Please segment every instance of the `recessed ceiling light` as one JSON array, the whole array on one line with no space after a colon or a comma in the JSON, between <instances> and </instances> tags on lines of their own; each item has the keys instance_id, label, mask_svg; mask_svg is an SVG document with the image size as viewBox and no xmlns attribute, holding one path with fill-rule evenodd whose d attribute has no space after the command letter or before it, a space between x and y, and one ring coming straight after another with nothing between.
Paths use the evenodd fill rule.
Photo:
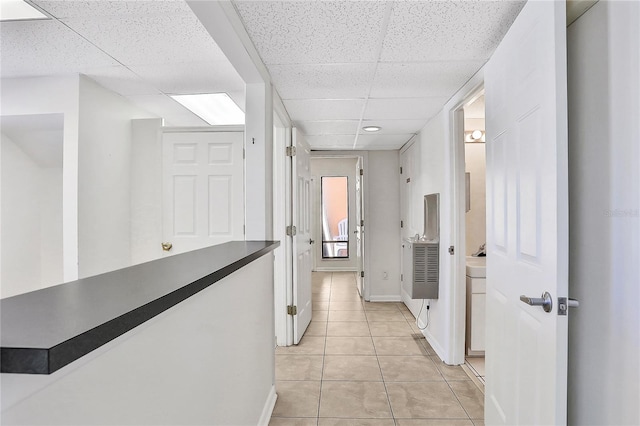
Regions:
<instances>
[{"instance_id":1,"label":"recessed ceiling light","mask_svg":"<svg viewBox=\"0 0 640 426\"><path fill-rule=\"evenodd\" d=\"M366 126L362 128L362 129L367 132L377 132L381 130L381 127L377 126Z\"/></svg>"},{"instance_id":2,"label":"recessed ceiling light","mask_svg":"<svg viewBox=\"0 0 640 426\"><path fill-rule=\"evenodd\" d=\"M245 114L231 98L225 93L216 93L212 94L178 95L171 95L172 98L211 125L241 125L245 123Z\"/></svg>"},{"instance_id":3,"label":"recessed ceiling light","mask_svg":"<svg viewBox=\"0 0 640 426\"><path fill-rule=\"evenodd\" d=\"M28 20L49 19L49 17L41 12L39 10L22 0L0 0L0 21Z\"/></svg>"}]
</instances>

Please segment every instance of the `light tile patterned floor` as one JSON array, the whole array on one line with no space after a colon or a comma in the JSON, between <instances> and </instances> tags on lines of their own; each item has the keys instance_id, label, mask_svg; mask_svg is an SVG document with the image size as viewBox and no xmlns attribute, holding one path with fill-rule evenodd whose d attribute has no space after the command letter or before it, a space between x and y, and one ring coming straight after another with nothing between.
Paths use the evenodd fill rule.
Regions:
<instances>
[{"instance_id":1,"label":"light tile patterned floor","mask_svg":"<svg viewBox=\"0 0 640 426\"><path fill-rule=\"evenodd\" d=\"M483 425L483 394L459 366L448 366L441 362L415 325L413 316L402 303L366 303L361 300L356 290L355 273L313 273L313 320L299 346L276 348L276 386L278 397L270 425L301 426L355 425L388 426Z\"/></svg>"}]
</instances>

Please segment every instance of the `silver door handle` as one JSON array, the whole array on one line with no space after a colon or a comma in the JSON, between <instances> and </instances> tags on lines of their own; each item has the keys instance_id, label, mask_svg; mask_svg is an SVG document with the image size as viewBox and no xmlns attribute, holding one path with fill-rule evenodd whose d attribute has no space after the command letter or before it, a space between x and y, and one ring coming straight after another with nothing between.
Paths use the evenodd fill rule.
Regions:
<instances>
[{"instance_id":1,"label":"silver door handle","mask_svg":"<svg viewBox=\"0 0 640 426\"><path fill-rule=\"evenodd\" d=\"M532 306L542 306L545 312L551 312L553 304L551 295L547 292L543 293L541 298L533 298L523 295L520 296L520 300L525 303Z\"/></svg>"}]
</instances>

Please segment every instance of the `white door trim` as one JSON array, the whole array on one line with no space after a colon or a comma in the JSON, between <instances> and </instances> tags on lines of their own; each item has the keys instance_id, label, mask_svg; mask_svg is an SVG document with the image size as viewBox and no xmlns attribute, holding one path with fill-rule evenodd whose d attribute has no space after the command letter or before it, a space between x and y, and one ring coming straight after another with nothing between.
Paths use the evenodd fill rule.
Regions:
<instances>
[{"instance_id":1,"label":"white door trim","mask_svg":"<svg viewBox=\"0 0 640 426\"><path fill-rule=\"evenodd\" d=\"M465 196L465 157L464 134L464 117L463 108L475 98L484 89L484 82L482 77L470 86L466 85L460 92L463 96L449 111L447 118L452 123L447 128L451 159L451 172L453 195L451 199L452 217L452 242L456 250L452 260L451 273L451 281L454 285L454 295L451 314L453 321L452 358L460 364L464 363L465 355L466 301L466 232L465 209L466 205Z\"/></svg>"}]
</instances>

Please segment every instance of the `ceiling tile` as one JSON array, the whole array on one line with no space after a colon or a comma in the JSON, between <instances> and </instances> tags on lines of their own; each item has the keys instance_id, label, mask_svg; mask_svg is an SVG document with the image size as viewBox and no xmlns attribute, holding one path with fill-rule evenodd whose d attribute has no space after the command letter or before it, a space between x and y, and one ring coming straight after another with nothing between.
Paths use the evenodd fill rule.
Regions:
<instances>
[{"instance_id":1,"label":"ceiling tile","mask_svg":"<svg viewBox=\"0 0 640 426\"><path fill-rule=\"evenodd\" d=\"M374 134L397 134L418 133L426 124L428 119L423 119L405 120L401 119L395 120L363 120L362 127L369 126L378 126L382 129Z\"/></svg>"},{"instance_id":2,"label":"ceiling tile","mask_svg":"<svg viewBox=\"0 0 640 426\"><path fill-rule=\"evenodd\" d=\"M339 99L335 100L317 99L306 99L302 100L283 100L284 104L290 116L293 121L345 120L359 120L365 103L365 99Z\"/></svg>"},{"instance_id":3,"label":"ceiling tile","mask_svg":"<svg viewBox=\"0 0 640 426\"><path fill-rule=\"evenodd\" d=\"M365 120L395 119L412 120L426 119L430 118L439 112L447 101L449 97L436 97L432 98L373 99L368 99L364 117Z\"/></svg>"},{"instance_id":4,"label":"ceiling tile","mask_svg":"<svg viewBox=\"0 0 640 426\"><path fill-rule=\"evenodd\" d=\"M296 123L305 135L344 135L346 134L355 135L358 127L359 120L337 120L333 121L303 121Z\"/></svg>"},{"instance_id":5,"label":"ceiling tile","mask_svg":"<svg viewBox=\"0 0 640 426\"><path fill-rule=\"evenodd\" d=\"M167 16L145 17L121 17L96 19L75 18L64 20L67 25L120 62L127 65L164 64L179 62L224 61L228 60L197 18L193 15L180 14Z\"/></svg>"},{"instance_id":6,"label":"ceiling tile","mask_svg":"<svg viewBox=\"0 0 640 426\"><path fill-rule=\"evenodd\" d=\"M381 33L387 2L355 1L234 1L236 6L244 22L250 37L260 53L265 64L372 62L377 60Z\"/></svg>"},{"instance_id":7,"label":"ceiling tile","mask_svg":"<svg viewBox=\"0 0 640 426\"><path fill-rule=\"evenodd\" d=\"M130 69L163 92L170 94L187 94L244 91L244 81L228 61L222 62L188 62L184 63L178 62L164 65L160 67L152 65L132 65Z\"/></svg>"},{"instance_id":8,"label":"ceiling tile","mask_svg":"<svg viewBox=\"0 0 640 426\"><path fill-rule=\"evenodd\" d=\"M489 58L525 3L524 1L477 1L457 0L455 1L417 1L395 2L393 8L381 56L381 61L401 62L450 60L485 60Z\"/></svg>"},{"instance_id":9,"label":"ceiling tile","mask_svg":"<svg viewBox=\"0 0 640 426\"><path fill-rule=\"evenodd\" d=\"M208 126L208 124L197 116L172 99L165 95L137 95L127 96L127 98L140 108L160 117L164 118L166 126Z\"/></svg>"},{"instance_id":10,"label":"ceiling tile","mask_svg":"<svg viewBox=\"0 0 640 426\"><path fill-rule=\"evenodd\" d=\"M95 68L87 68L83 73L104 87L110 90L125 96L130 95L157 94L161 92L152 84L144 80L123 65Z\"/></svg>"},{"instance_id":11,"label":"ceiling tile","mask_svg":"<svg viewBox=\"0 0 640 426\"><path fill-rule=\"evenodd\" d=\"M410 139L415 135L411 134L384 135L380 134L360 134L358 137L357 143L354 149L367 150L376 150L399 149Z\"/></svg>"},{"instance_id":12,"label":"ceiling tile","mask_svg":"<svg viewBox=\"0 0 640 426\"><path fill-rule=\"evenodd\" d=\"M0 43L2 55L1 68L2 77L53 75L81 72L88 67L116 66L118 63L69 29L55 20L35 20L29 21L2 22L0 26Z\"/></svg>"},{"instance_id":13,"label":"ceiling tile","mask_svg":"<svg viewBox=\"0 0 640 426\"><path fill-rule=\"evenodd\" d=\"M312 149L353 149L353 146L355 138L355 134L351 135L315 135L305 136L306 141L309 143Z\"/></svg>"},{"instance_id":14,"label":"ceiling tile","mask_svg":"<svg viewBox=\"0 0 640 426\"><path fill-rule=\"evenodd\" d=\"M370 96L379 98L388 97L417 97L450 96L463 86L466 81L482 67L483 61L452 61L448 62L410 63L379 63Z\"/></svg>"},{"instance_id":15,"label":"ceiling tile","mask_svg":"<svg viewBox=\"0 0 640 426\"><path fill-rule=\"evenodd\" d=\"M56 18L90 18L112 16L150 16L166 14L174 15L179 13L192 14L191 10L184 0L155 0L151 1L139 0L67 0L63 1L57 0L33 0L32 2Z\"/></svg>"},{"instance_id":16,"label":"ceiling tile","mask_svg":"<svg viewBox=\"0 0 640 426\"><path fill-rule=\"evenodd\" d=\"M303 99L362 98L367 96L373 79L375 68L375 62L358 64L314 64L292 65L270 65L269 70L273 80L282 99Z\"/></svg>"}]
</instances>

